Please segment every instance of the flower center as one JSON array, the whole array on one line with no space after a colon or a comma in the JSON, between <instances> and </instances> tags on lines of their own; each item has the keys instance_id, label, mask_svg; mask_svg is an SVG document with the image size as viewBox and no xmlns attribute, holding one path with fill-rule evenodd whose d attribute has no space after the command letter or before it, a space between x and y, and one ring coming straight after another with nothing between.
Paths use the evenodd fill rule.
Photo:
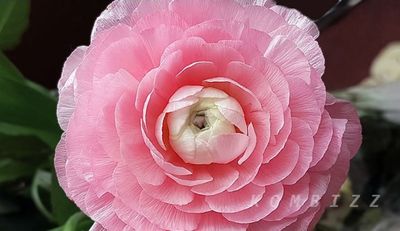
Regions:
<instances>
[{"instance_id":1,"label":"flower center","mask_svg":"<svg viewBox=\"0 0 400 231\"><path fill-rule=\"evenodd\" d=\"M231 157L221 157L217 150L222 148L223 143L219 141L226 135L237 133L237 128L233 121L237 121L244 118L240 104L234 99L222 91L214 88L205 88L198 86L199 90L195 94L193 88L182 88L175 94L179 96L179 100L175 102L173 96L170 102L175 103L175 105L190 103L185 107L171 112L167 114L167 123L169 134L169 143L178 156L180 156L184 162L195 164L206 164L226 162ZM193 93L191 95L183 96L183 92ZM226 117L230 115L235 115L235 119ZM230 156L230 154L225 155Z\"/></svg>"},{"instance_id":2,"label":"flower center","mask_svg":"<svg viewBox=\"0 0 400 231\"><path fill-rule=\"evenodd\" d=\"M196 112L192 121L192 123L193 125L201 130L209 128L209 124L208 124L205 111L200 111Z\"/></svg>"}]
</instances>

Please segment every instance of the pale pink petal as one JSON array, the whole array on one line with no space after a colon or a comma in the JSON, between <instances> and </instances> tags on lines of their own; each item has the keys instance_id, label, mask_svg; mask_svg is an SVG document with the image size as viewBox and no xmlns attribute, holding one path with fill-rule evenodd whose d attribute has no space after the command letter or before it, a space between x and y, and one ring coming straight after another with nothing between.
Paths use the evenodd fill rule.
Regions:
<instances>
[{"instance_id":1,"label":"pale pink petal","mask_svg":"<svg viewBox=\"0 0 400 231\"><path fill-rule=\"evenodd\" d=\"M142 31L140 34L144 41L150 56L153 64L157 67L160 63L162 54L167 46L173 42L181 38L183 34L183 30L180 27L162 24L154 28L152 28Z\"/></svg>"},{"instance_id":2,"label":"pale pink petal","mask_svg":"<svg viewBox=\"0 0 400 231\"><path fill-rule=\"evenodd\" d=\"M299 78L310 84L310 76L311 70L307 58L297 47L295 43L287 39L282 36L275 36L272 40L264 54L264 58L265 57L279 67L288 79L292 79Z\"/></svg>"},{"instance_id":3,"label":"pale pink petal","mask_svg":"<svg viewBox=\"0 0 400 231\"><path fill-rule=\"evenodd\" d=\"M118 199L122 201L124 205L128 207L132 210L136 211L139 206L139 199L138 195L143 191L135 176L129 171L129 167L127 165L119 164L116 168L113 174L118 196Z\"/></svg>"},{"instance_id":4,"label":"pale pink petal","mask_svg":"<svg viewBox=\"0 0 400 231\"><path fill-rule=\"evenodd\" d=\"M278 14L272 10L266 7L259 6L255 5L257 6L246 6L245 9L245 13L241 15L242 16L235 19L243 22L247 22L250 28L258 30L267 33L269 33L275 30L281 26L286 24L283 18Z\"/></svg>"},{"instance_id":5,"label":"pale pink petal","mask_svg":"<svg viewBox=\"0 0 400 231\"><path fill-rule=\"evenodd\" d=\"M95 77L101 77L110 73L114 73L121 69L125 70L132 74L136 79L141 80L146 73L154 67L154 65L150 57L146 47L141 39L139 34L132 33L128 38L124 38L114 42L104 49L101 54L97 58L95 66L94 73Z\"/></svg>"},{"instance_id":6,"label":"pale pink petal","mask_svg":"<svg viewBox=\"0 0 400 231\"><path fill-rule=\"evenodd\" d=\"M251 5L255 5L269 7L275 5L275 4L274 0L234 0L244 6Z\"/></svg>"},{"instance_id":7,"label":"pale pink petal","mask_svg":"<svg viewBox=\"0 0 400 231\"><path fill-rule=\"evenodd\" d=\"M167 204L159 201L149 196L143 191L140 195L140 210L147 219L151 222L159 226L160 228L170 230L193 230L197 228L200 220L201 216L200 214L188 213L183 212L177 209L172 205Z\"/></svg>"},{"instance_id":8,"label":"pale pink petal","mask_svg":"<svg viewBox=\"0 0 400 231\"><path fill-rule=\"evenodd\" d=\"M189 28L185 31L185 37L199 37L203 38L206 42L211 43L215 43L219 41L224 40L239 39L241 35L244 28L244 24L236 21L216 20L211 20L198 24L197 24Z\"/></svg>"},{"instance_id":9,"label":"pale pink petal","mask_svg":"<svg viewBox=\"0 0 400 231\"><path fill-rule=\"evenodd\" d=\"M216 212L223 213L233 213L241 211L249 208L256 205L263 197L264 192L266 188L252 184L248 184L248 185L237 191L231 192L223 192L219 194L211 196L206 196L205 200L211 209Z\"/></svg>"},{"instance_id":10,"label":"pale pink petal","mask_svg":"<svg viewBox=\"0 0 400 231\"><path fill-rule=\"evenodd\" d=\"M318 28L314 22L310 19L305 16L295 9L290 9L280 6L276 5L271 8L271 9L276 12L280 14L285 20L288 24L293 25L307 32L315 39L319 36L319 32Z\"/></svg>"},{"instance_id":11,"label":"pale pink petal","mask_svg":"<svg viewBox=\"0 0 400 231\"><path fill-rule=\"evenodd\" d=\"M311 66L316 69L317 73L321 75L324 73L325 65L325 60L322 51L314 37L310 35L303 30L295 26L289 25L285 25L271 33L271 36L277 36L279 35L284 36L290 40L296 43L297 47L302 51L307 58Z\"/></svg>"},{"instance_id":12,"label":"pale pink petal","mask_svg":"<svg viewBox=\"0 0 400 231\"><path fill-rule=\"evenodd\" d=\"M224 213L223 216L230 221L242 224L246 224L255 222L259 221L275 210L278 206L281 200L284 193L284 190L282 185L278 183L278 184L273 185L266 187L266 191L263 197L263 199L254 206L245 210L235 213Z\"/></svg>"},{"instance_id":13,"label":"pale pink petal","mask_svg":"<svg viewBox=\"0 0 400 231\"><path fill-rule=\"evenodd\" d=\"M202 86L194 86L188 85L190 86L184 86L180 88L173 94L169 100L169 102L180 101L190 96L192 96L202 91L204 87Z\"/></svg>"},{"instance_id":14,"label":"pale pink petal","mask_svg":"<svg viewBox=\"0 0 400 231\"><path fill-rule=\"evenodd\" d=\"M65 139L66 135L67 134L63 133L58 144L55 151L54 163L54 167L57 175L58 182L63 190L67 192L68 192L68 186L66 177L66 166L65 166L67 161L68 155L66 147L66 143Z\"/></svg>"},{"instance_id":15,"label":"pale pink petal","mask_svg":"<svg viewBox=\"0 0 400 231\"><path fill-rule=\"evenodd\" d=\"M173 0L170 5L170 9L174 12L178 13L188 24L193 25L212 19L217 19L232 20L242 13L243 10L240 4L235 3L234 1L224 0L220 1L210 0ZM191 7L195 5L197 7Z\"/></svg>"},{"instance_id":16,"label":"pale pink petal","mask_svg":"<svg viewBox=\"0 0 400 231\"><path fill-rule=\"evenodd\" d=\"M116 0L111 3L101 14L96 20L94 26L92 30L91 38L92 42L98 34L102 31L114 26L120 23L130 24L131 20L130 15L137 7L142 0Z\"/></svg>"},{"instance_id":17,"label":"pale pink petal","mask_svg":"<svg viewBox=\"0 0 400 231\"><path fill-rule=\"evenodd\" d=\"M227 78L219 77L218 78L214 78L208 79L204 81L204 85L217 88L225 92L238 101L245 112L250 111L262 110L261 109L261 105L259 101L255 95L250 90L231 79Z\"/></svg>"},{"instance_id":18,"label":"pale pink petal","mask_svg":"<svg viewBox=\"0 0 400 231\"><path fill-rule=\"evenodd\" d=\"M240 104L233 98L229 98L227 99L219 100L215 102L215 104L220 112L225 118L226 119L238 128L242 133L247 134L247 125L244 117L244 113L242 109Z\"/></svg>"},{"instance_id":19,"label":"pale pink petal","mask_svg":"<svg viewBox=\"0 0 400 231\"><path fill-rule=\"evenodd\" d=\"M164 25L176 27L180 28L184 30L188 27L187 23L177 14L176 13L169 10L163 10L159 11L156 11L146 15L140 16L138 10L133 17L135 18L135 25L132 26L134 30L138 31L140 33L146 30L159 27L159 26ZM143 1L146 2L152 2L157 4L157 2L161 2L161 4L165 4L166 1ZM160 6L163 7L165 6Z\"/></svg>"},{"instance_id":20,"label":"pale pink petal","mask_svg":"<svg viewBox=\"0 0 400 231\"><path fill-rule=\"evenodd\" d=\"M230 134L223 134L213 138L209 144L213 159L213 163L226 164L232 161L244 153L248 146L249 140L249 136L239 133L232 133Z\"/></svg>"},{"instance_id":21,"label":"pale pink petal","mask_svg":"<svg viewBox=\"0 0 400 231\"><path fill-rule=\"evenodd\" d=\"M80 46L73 51L64 64L62 74L58 84L59 98L57 106L57 116L58 122L60 126L63 130L67 130L68 123L72 114L75 109L75 95L74 91L75 75L76 68L78 67L84 56L86 51L87 47L83 46Z\"/></svg>"}]
</instances>

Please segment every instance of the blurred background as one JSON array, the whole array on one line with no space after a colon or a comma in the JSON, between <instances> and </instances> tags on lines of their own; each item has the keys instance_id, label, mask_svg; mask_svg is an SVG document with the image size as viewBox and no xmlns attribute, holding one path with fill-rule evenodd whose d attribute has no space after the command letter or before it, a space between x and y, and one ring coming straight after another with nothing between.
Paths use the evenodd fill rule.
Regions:
<instances>
[{"instance_id":1,"label":"blurred background","mask_svg":"<svg viewBox=\"0 0 400 231\"><path fill-rule=\"evenodd\" d=\"M0 231L17 230L87 230L91 222L69 203L55 181L51 164L53 150L60 132L55 119L56 93L47 90L54 90L61 73L62 66L66 58L77 46L89 44L91 29L96 18L111 0L64 0L60 1L48 0L0 0L0 81ZM400 230L400 221L398 217L400 210L400 131L399 127L400 93L400 45L392 42L400 41L400 0L352 0L348 1L324 0L277 0L278 4L297 9L318 22L322 33L318 39L326 60L326 72L323 78L328 90L343 98L354 101L362 116L364 139L363 148L353 161L349 179L344 186L339 201L339 208L333 208L328 211L316 230ZM9 37L1 35L4 24L1 17L5 17L6 9L11 4L17 4L8 25L12 34L17 34L12 42L8 43ZM23 76L29 80L19 82L5 78L9 75ZM34 104L29 110L21 111L17 103ZM348 205L354 200L354 195L360 195L355 208ZM377 207L369 206L377 196L373 196L378 194ZM17 98L11 103L4 98ZM27 123L27 118L34 120ZM48 116L42 116L47 112Z\"/></svg>"}]
</instances>

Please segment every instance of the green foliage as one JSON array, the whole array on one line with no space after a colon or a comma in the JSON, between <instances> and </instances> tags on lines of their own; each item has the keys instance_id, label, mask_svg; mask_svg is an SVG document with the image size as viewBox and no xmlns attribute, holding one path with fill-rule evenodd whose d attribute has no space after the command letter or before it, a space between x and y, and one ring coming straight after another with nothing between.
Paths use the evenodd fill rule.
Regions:
<instances>
[{"instance_id":1,"label":"green foliage","mask_svg":"<svg viewBox=\"0 0 400 231\"><path fill-rule=\"evenodd\" d=\"M30 0L1 0L0 3L0 50L8 49L12 48L16 46L20 40L23 33L28 26L29 18Z\"/></svg>"},{"instance_id":2,"label":"green foliage","mask_svg":"<svg viewBox=\"0 0 400 231\"><path fill-rule=\"evenodd\" d=\"M77 207L68 199L58 183L54 170L53 161L55 148L61 135L61 130L58 125L56 115L56 97L46 89L24 78L20 71L5 55L2 50L11 49L18 43L28 23L30 0L0 0L0 231L33 230L48 230L52 228L59 231L81 231L88 230L92 224L91 220L81 213Z\"/></svg>"}]
</instances>

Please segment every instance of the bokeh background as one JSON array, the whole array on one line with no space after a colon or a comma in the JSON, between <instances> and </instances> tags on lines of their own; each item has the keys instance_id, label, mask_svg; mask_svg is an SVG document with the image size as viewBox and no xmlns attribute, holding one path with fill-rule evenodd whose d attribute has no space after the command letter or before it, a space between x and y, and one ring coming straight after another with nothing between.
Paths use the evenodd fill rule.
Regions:
<instances>
[{"instance_id":1,"label":"bokeh background","mask_svg":"<svg viewBox=\"0 0 400 231\"><path fill-rule=\"evenodd\" d=\"M56 87L65 59L77 46L89 44L91 29L96 18L112 0L0 0L0 17L5 2L17 1L30 2L28 15L29 23L18 45L1 51L1 35L0 39L0 231L39 231L43 230L62 231L86 231L92 222L67 200L57 184L52 167L52 157L60 132L55 119ZM315 230L322 231L356 231L360 230L385 231L400 231L400 124L385 117L387 111L392 109L400 122L400 44L397 53L393 52L390 69L396 75L383 77L392 78L392 82L377 86L367 87L358 84L371 76L370 68L375 58L389 43L400 40L400 0L351 0L346 2L360 2L356 6L350 7L331 22L325 15L337 2L336 0L277 0L278 4L297 9L314 20L323 19L330 22L321 27L321 34L318 40L326 59L326 72L323 78L328 90L348 100L352 100L359 109L363 126L363 147L352 162L348 181L344 185L338 202L339 208L329 209ZM20 80L21 74L8 64L2 55L2 51L28 81ZM377 207L370 207L371 202L377 197L373 196L378 194ZM359 196L355 207L349 206L354 199L354 195ZM12 80L9 75L16 75L18 80ZM43 90L31 82L44 86ZM19 18L14 18L14 22L20 22Z\"/></svg>"}]
</instances>

